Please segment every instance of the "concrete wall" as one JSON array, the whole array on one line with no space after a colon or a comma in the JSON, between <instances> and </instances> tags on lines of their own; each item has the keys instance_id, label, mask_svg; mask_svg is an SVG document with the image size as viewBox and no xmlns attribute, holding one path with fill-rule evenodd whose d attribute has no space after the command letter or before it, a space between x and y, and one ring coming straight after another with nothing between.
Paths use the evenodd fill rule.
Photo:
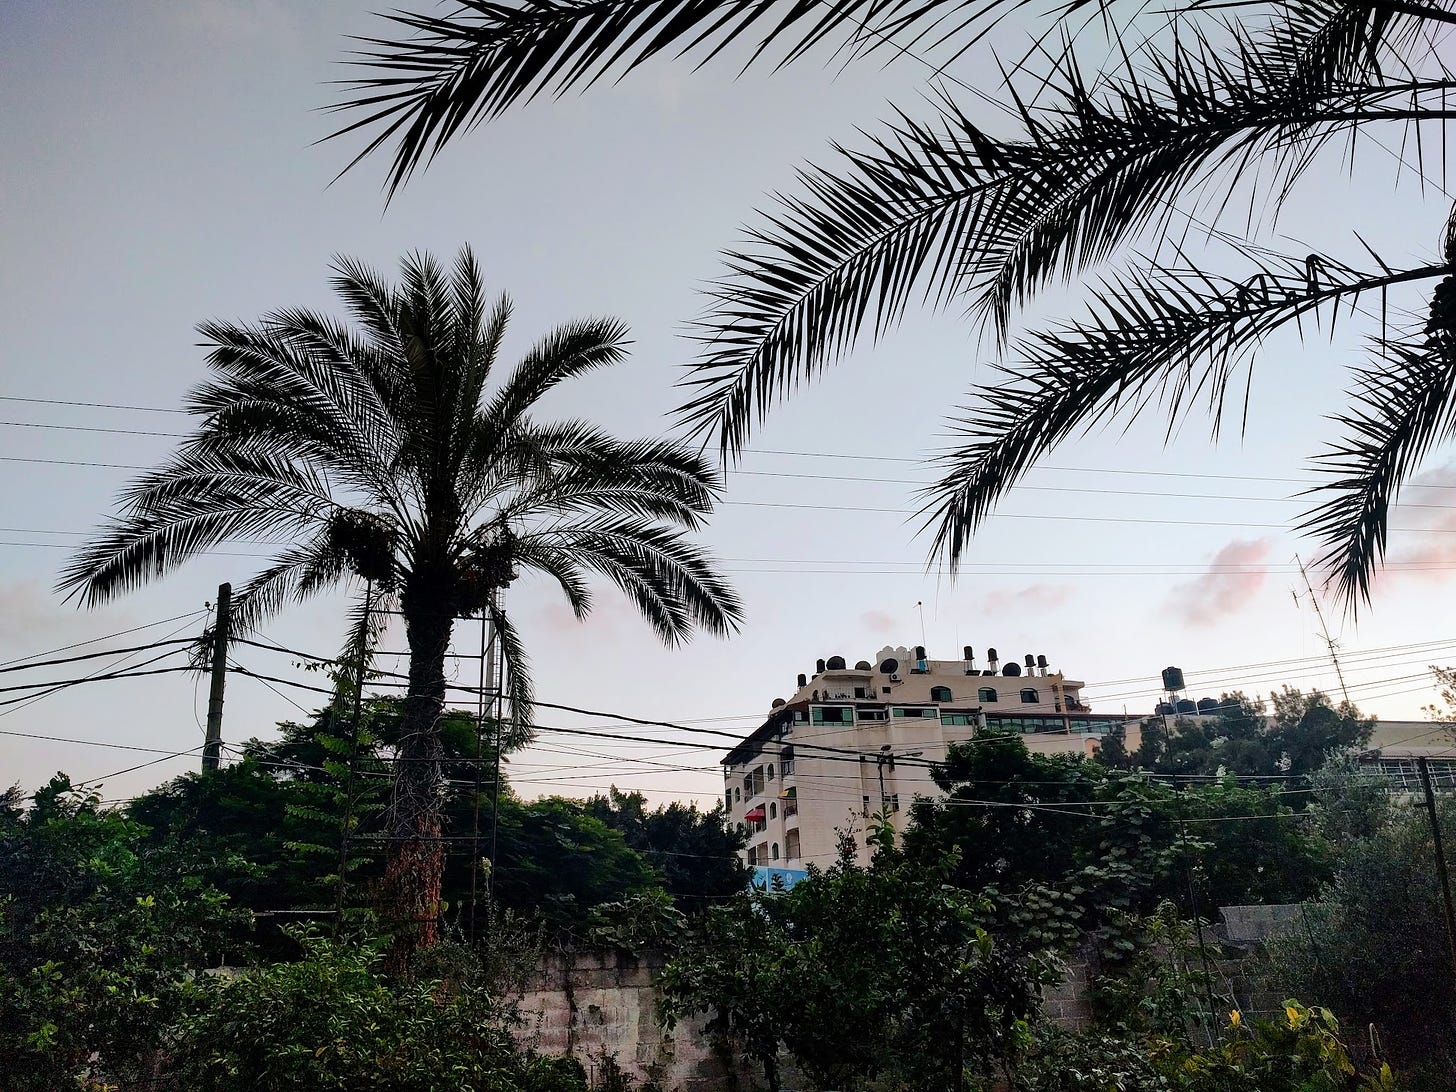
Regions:
<instances>
[{"instance_id":1,"label":"concrete wall","mask_svg":"<svg viewBox=\"0 0 1456 1092\"><path fill-rule=\"evenodd\" d=\"M665 1092L713 1092L733 1086L746 1092L760 1088L756 1066L741 1065L733 1073L710 1048L702 1017L679 1023L671 1033L657 1023L658 993L654 983L661 966L660 958L612 953L553 953L544 957L536 972L529 976L514 999L525 1022L516 1035L521 1044L551 1056L575 1056L597 1083L603 1057L609 1057L638 1084L654 1083Z\"/></svg>"},{"instance_id":2,"label":"concrete wall","mask_svg":"<svg viewBox=\"0 0 1456 1092\"><path fill-rule=\"evenodd\" d=\"M609 953L549 953L514 997L525 1023L516 1034L522 1045L551 1056L575 1056L597 1080L603 1056L609 1057L638 1084L652 1083L666 1092L719 1092L724 1089L757 1092L764 1087L760 1067L743 1059L731 1065L711 1049L702 1017L681 1022L669 1033L657 1023L658 992L654 983L663 963L659 956ZM1044 995L1045 1018L1069 1029L1085 1027L1091 1019L1085 967L1073 966L1064 982ZM792 1060L784 1058L785 1078L792 1072Z\"/></svg>"},{"instance_id":3,"label":"concrete wall","mask_svg":"<svg viewBox=\"0 0 1456 1092\"><path fill-rule=\"evenodd\" d=\"M522 1044L547 1055L574 1055L593 1075L600 1074L601 1058L609 1057L639 1085L653 1084L665 1092L716 1092L723 1089L757 1092L764 1087L758 1065L742 1060L733 1065L713 1052L701 1017L679 1023L670 1033L657 1024L658 993L655 983L663 962L659 956L609 953L549 953L514 996L526 1024L517 1033ZM1260 993L1259 983L1248 976L1248 960L1219 954L1211 962L1215 1004L1235 1006L1251 1016L1278 1013L1283 999ZM1298 915L1299 906L1221 907L1223 922L1213 939L1227 938L1235 949L1265 942ZM1086 965L1074 961L1061 984L1043 993L1043 1018L1069 1030L1085 1028L1091 1021L1091 1002ZM786 1087L790 1087L791 1060L784 1059Z\"/></svg>"}]
</instances>

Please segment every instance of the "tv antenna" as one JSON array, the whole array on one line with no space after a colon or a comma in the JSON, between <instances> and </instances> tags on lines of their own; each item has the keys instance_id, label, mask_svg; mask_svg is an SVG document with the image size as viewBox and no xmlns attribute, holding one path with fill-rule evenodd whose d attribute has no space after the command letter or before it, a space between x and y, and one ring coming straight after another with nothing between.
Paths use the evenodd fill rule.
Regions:
<instances>
[{"instance_id":1,"label":"tv antenna","mask_svg":"<svg viewBox=\"0 0 1456 1092\"><path fill-rule=\"evenodd\" d=\"M1339 684L1344 701L1348 704L1350 700L1338 655L1338 644L1329 632L1318 596L1314 591L1305 565L1297 554L1294 558L1301 574L1320 626L1320 635L1326 644ZM1294 597L1297 603L1300 597L1296 593Z\"/></svg>"}]
</instances>

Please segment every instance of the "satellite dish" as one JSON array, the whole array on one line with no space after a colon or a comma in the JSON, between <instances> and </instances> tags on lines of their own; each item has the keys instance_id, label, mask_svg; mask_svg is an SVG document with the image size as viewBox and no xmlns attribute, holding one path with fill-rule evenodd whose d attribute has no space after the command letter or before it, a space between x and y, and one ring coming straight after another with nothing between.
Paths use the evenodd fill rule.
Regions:
<instances>
[{"instance_id":1,"label":"satellite dish","mask_svg":"<svg viewBox=\"0 0 1456 1092\"><path fill-rule=\"evenodd\" d=\"M856 663L855 668L856 671L869 671L873 670L871 663L869 661L861 660Z\"/></svg>"},{"instance_id":2,"label":"satellite dish","mask_svg":"<svg viewBox=\"0 0 1456 1092\"><path fill-rule=\"evenodd\" d=\"M1003 675L1009 677L1017 677L1021 675L1022 670L1020 665L1013 661L1005 664L1002 670Z\"/></svg>"},{"instance_id":3,"label":"satellite dish","mask_svg":"<svg viewBox=\"0 0 1456 1092\"><path fill-rule=\"evenodd\" d=\"M881 662L880 667L880 671L885 674L893 674L899 671L900 665L898 659L891 657Z\"/></svg>"},{"instance_id":4,"label":"satellite dish","mask_svg":"<svg viewBox=\"0 0 1456 1092\"><path fill-rule=\"evenodd\" d=\"M836 655L829 658L826 663L827 669L831 671L843 671L846 667L846 660L841 656Z\"/></svg>"},{"instance_id":5,"label":"satellite dish","mask_svg":"<svg viewBox=\"0 0 1456 1092\"><path fill-rule=\"evenodd\" d=\"M774 698L771 704L771 709L778 709L786 705L785 699L781 698Z\"/></svg>"}]
</instances>

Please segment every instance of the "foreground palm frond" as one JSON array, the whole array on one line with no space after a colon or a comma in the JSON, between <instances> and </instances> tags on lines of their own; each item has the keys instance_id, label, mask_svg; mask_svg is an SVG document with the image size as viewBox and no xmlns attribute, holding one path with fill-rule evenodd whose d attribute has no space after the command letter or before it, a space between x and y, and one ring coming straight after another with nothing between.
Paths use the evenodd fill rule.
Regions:
<instances>
[{"instance_id":1,"label":"foreground palm frond","mask_svg":"<svg viewBox=\"0 0 1456 1092\"><path fill-rule=\"evenodd\" d=\"M1364 293L1447 275L1456 252L1448 246L1443 262L1364 274L1317 253L1296 261L1271 257L1258 275L1235 282L1202 272L1187 251L1192 230L1252 255L1247 236L1276 224L1284 203L1338 140L1351 161L1373 145L1395 156L1401 176L1424 183L1429 135L1456 120L1456 76L1437 47L1456 21L1454 0L1195 0L1173 8L1141 41L1112 15L1146 8L1139 0L1067 0L1025 56L1001 67L1010 134L993 135L946 95L928 122L901 113L862 149L838 148L835 162L803 171L799 184L731 251L696 330L700 350L686 377L681 422L733 459L771 408L866 339L877 339L913 306L960 307L988 331L1003 364L1004 383L980 390L952 424L961 447L947 454L923 510L952 566L1005 491L1040 457L1080 427L1205 396L1217 429L1232 376L1271 329L1334 310ZM1021 0L846 3L620 0L468 0L455 17L398 16L410 41L378 41L362 62L373 69L341 107L357 118L347 130L376 129L364 154L396 141L391 191L459 133L537 95L583 88L675 51L705 63L749 43L749 65L772 55L782 65L831 40L855 54L967 41L1006 13L1025 10ZM1450 429L1446 410L1456 385L1443 348L1381 342L1380 363L1358 374L1344 441L1320 462L1333 479L1307 527L1326 545L1324 560L1350 605L1367 596L1398 484ZM1021 310L1049 286L1111 263L1119 267L1094 290L1090 317L1066 327L1014 337ZM1114 63L1082 68L1080 16L1098 16ZM1245 224L1225 231L1227 215L1246 201Z\"/></svg>"},{"instance_id":2,"label":"foreground palm frond","mask_svg":"<svg viewBox=\"0 0 1456 1092\"><path fill-rule=\"evenodd\" d=\"M369 139L350 167L394 140L396 146L387 184L391 195L454 138L510 108L545 94L556 95L626 73L659 55L692 56L705 65L739 42L751 45L750 64L765 60L772 47L780 47L776 66L791 63L823 43L835 41L854 56L881 50L900 51L934 33L946 19L965 19L966 0L529 0L503 4L489 0L460 0L448 16L402 12L385 16L402 38L366 38L356 64L369 73L350 82L350 96L331 108L356 118L332 136L370 131ZM986 13L1007 4L1007 0L978 0L971 6Z\"/></svg>"},{"instance_id":3,"label":"foreground palm frond","mask_svg":"<svg viewBox=\"0 0 1456 1092\"><path fill-rule=\"evenodd\" d=\"M1282 195L1324 142L1372 124L1441 116L1452 82L1440 79L1368 84L1347 79L1372 53L1367 34L1353 34L1343 49L1322 50L1318 77L1298 54L1267 56L1242 36L1229 56L1199 37L1150 62L1150 69L1093 87L1070 56L1054 74L1060 97L1054 108L1016 102L1026 139L998 142L950 105L932 128L903 117L867 151L840 150L841 162L803 175L807 196L787 198L728 260L729 272L713 289L713 305L700 323L703 351L685 382L694 392L680 413L690 429L713 435L726 455L738 453L774 402L838 358L865 333L877 337L920 297L941 305L963 300L1004 338L1015 308L1046 284L1104 261L1141 230L1166 230L1180 194L1199 180L1231 190L1243 176L1275 159L1274 176L1260 181Z\"/></svg>"},{"instance_id":4,"label":"foreground palm frond","mask_svg":"<svg viewBox=\"0 0 1456 1092\"><path fill-rule=\"evenodd\" d=\"M933 546L956 568L975 528L991 514L997 501L1047 452L1076 431L1119 417L1130 419L1155 407L1170 421L1180 418L1192 398L1205 401L1218 427L1230 383L1264 337L1287 323L1316 319L1327 310L1332 328L1337 309L1398 284L1445 275L1444 265L1371 275L1340 265L1291 261L1272 263L1241 283L1222 282L1193 269L1158 267L1108 283L1099 290L1089 316L1080 323L1030 337L1015 347L1024 364L1003 369L1003 380L977 389L978 399L956 421L957 448L940 459L941 479L924 492L925 510L937 524Z\"/></svg>"}]
</instances>

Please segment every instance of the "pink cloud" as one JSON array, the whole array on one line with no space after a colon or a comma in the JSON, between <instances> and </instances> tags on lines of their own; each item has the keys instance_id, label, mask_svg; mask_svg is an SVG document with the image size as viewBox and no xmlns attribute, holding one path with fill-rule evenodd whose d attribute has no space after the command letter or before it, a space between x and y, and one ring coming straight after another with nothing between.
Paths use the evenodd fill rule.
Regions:
<instances>
[{"instance_id":1,"label":"pink cloud","mask_svg":"<svg viewBox=\"0 0 1456 1092\"><path fill-rule=\"evenodd\" d=\"M1037 583L1019 589L991 591L980 599L979 610L990 615L1008 611L1051 610L1064 606L1073 596L1074 589L1067 585Z\"/></svg>"},{"instance_id":2,"label":"pink cloud","mask_svg":"<svg viewBox=\"0 0 1456 1092\"><path fill-rule=\"evenodd\" d=\"M1169 601L1169 607L1182 621L1199 626L1210 626L1241 610L1252 602L1265 583L1267 573L1262 567L1267 561L1273 545L1271 537L1253 540L1234 540L1218 551L1209 564L1207 571L1193 580L1174 589Z\"/></svg>"},{"instance_id":3,"label":"pink cloud","mask_svg":"<svg viewBox=\"0 0 1456 1092\"><path fill-rule=\"evenodd\" d=\"M870 610L861 614L860 621L864 628L872 634L885 637L893 636L896 632L897 626L896 620L886 612L878 610Z\"/></svg>"}]
</instances>

